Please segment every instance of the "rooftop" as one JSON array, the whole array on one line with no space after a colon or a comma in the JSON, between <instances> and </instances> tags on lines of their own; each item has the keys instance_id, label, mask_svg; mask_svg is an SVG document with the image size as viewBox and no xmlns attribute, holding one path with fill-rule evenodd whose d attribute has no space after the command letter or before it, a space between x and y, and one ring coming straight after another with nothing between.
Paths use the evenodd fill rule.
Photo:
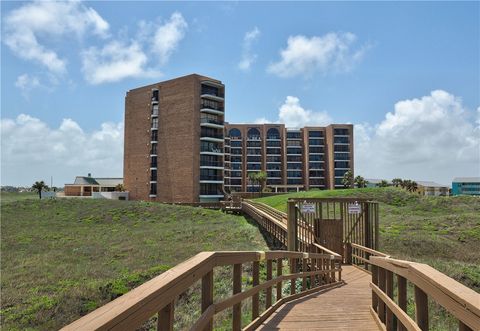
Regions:
<instances>
[{"instance_id":1,"label":"rooftop","mask_svg":"<svg viewBox=\"0 0 480 331\"><path fill-rule=\"evenodd\" d=\"M475 183L480 183L480 177L455 177L453 180L454 183L462 182Z\"/></svg>"}]
</instances>

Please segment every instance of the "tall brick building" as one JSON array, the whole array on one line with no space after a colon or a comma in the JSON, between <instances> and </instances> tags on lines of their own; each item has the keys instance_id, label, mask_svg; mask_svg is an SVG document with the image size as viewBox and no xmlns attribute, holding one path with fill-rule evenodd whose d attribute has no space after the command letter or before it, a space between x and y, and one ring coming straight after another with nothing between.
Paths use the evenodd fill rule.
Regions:
<instances>
[{"instance_id":1,"label":"tall brick building","mask_svg":"<svg viewBox=\"0 0 480 331\"><path fill-rule=\"evenodd\" d=\"M220 81L199 75L193 74L186 76L134 89L127 92L125 103L124 178L124 186L130 193L130 199L149 199L167 202L191 202L223 199L223 174L224 86Z\"/></svg>"},{"instance_id":2,"label":"tall brick building","mask_svg":"<svg viewBox=\"0 0 480 331\"><path fill-rule=\"evenodd\" d=\"M326 127L306 127L299 129L289 129L281 124L227 124L225 142L225 191L230 192L235 191L250 192L259 191L259 184L248 181L248 174L252 172L265 171L267 175L266 185L277 191L286 191L310 189L331 189L343 187L342 180L344 173L349 170L353 171L353 126L348 124L333 124Z\"/></svg>"},{"instance_id":3,"label":"tall brick building","mask_svg":"<svg viewBox=\"0 0 480 331\"><path fill-rule=\"evenodd\" d=\"M282 124L225 124L225 87L221 81L195 74L182 77L134 89L127 92L125 103L124 187L130 192L130 199L154 200L165 202L183 202L216 201L223 198L225 193L236 191L257 191L259 187L248 181L248 172L267 171L267 186L278 191L309 189L313 188L330 189L341 187L341 179L347 170L353 170L353 126L334 124L324 127L307 127L299 129L288 129Z\"/></svg>"}]
</instances>

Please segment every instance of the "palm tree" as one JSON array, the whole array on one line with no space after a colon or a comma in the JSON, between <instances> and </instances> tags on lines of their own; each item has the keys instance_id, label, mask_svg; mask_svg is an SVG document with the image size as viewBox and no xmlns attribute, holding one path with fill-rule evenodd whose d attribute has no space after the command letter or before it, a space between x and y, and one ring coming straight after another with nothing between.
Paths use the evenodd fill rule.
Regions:
<instances>
[{"instance_id":1,"label":"palm tree","mask_svg":"<svg viewBox=\"0 0 480 331\"><path fill-rule=\"evenodd\" d=\"M256 174L256 178L257 182L261 185L261 191L263 192L265 188L265 184L267 180L267 173L263 171L261 171Z\"/></svg>"},{"instance_id":2,"label":"palm tree","mask_svg":"<svg viewBox=\"0 0 480 331\"><path fill-rule=\"evenodd\" d=\"M384 180L381 180L380 183L377 184L378 187L388 187L389 185L388 181Z\"/></svg>"},{"instance_id":3,"label":"palm tree","mask_svg":"<svg viewBox=\"0 0 480 331\"><path fill-rule=\"evenodd\" d=\"M251 172L249 173L248 174L248 178L250 182L252 185L256 185L258 181L257 173L255 172Z\"/></svg>"},{"instance_id":4,"label":"palm tree","mask_svg":"<svg viewBox=\"0 0 480 331\"><path fill-rule=\"evenodd\" d=\"M403 182L401 178L396 178L392 179L392 184L396 187L402 186L402 182Z\"/></svg>"},{"instance_id":5,"label":"palm tree","mask_svg":"<svg viewBox=\"0 0 480 331\"><path fill-rule=\"evenodd\" d=\"M356 177L355 178L354 183L356 184L358 188L362 188L366 187L367 182L362 176L358 176Z\"/></svg>"},{"instance_id":6,"label":"palm tree","mask_svg":"<svg viewBox=\"0 0 480 331\"><path fill-rule=\"evenodd\" d=\"M47 190L48 188L44 181L37 181L32 185L32 189L37 192L38 192L39 196L39 199L41 199L41 194L42 190Z\"/></svg>"},{"instance_id":7,"label":"palm tree","mask_svg":"<svg viewBox=\"0 0 480 331\"><path fill-rule=\"evenodd\" d=\"M407 189L409 192L413 192L417 191L418 187L418 184L414 181L409 180L409 181Z\"/></svg>"},{"instance_id":8,"label":"palm tree","mask_svg":"<svg viewBox=\"0 0 480 331\"><path fill-rule=\"evenodd\" d=\"M348 171L344 173L344 175L342 179L342 184L343 184L345 188L353 188L354 181L353 174L351 170L348 170Z\"/></svg>"}]
</instances>

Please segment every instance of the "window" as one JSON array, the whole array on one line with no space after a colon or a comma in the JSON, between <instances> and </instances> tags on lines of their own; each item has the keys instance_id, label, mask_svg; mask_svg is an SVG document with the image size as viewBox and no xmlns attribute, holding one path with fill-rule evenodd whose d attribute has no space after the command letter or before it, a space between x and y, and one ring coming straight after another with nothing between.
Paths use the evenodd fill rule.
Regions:
<instances>
[{"instance_id":1,"label":"window","mask_svg":"<svg viewBox=\"0 0 480 331\"><path fill-rule=\"evenodd\" d=\"M309 153L324 153L324 147L315 147L311 146L310 148L309 146Z\"/></svg>"},{"instance_id":2,"label":"window","mask_svg":"<svg viewBox=\"0 0 480 331\"><path fill-rule=\"evenodd\" d=\"M154 104L156 105L153 105L152 110L152 114L153 116L157 116L158 115L158 111L159 109L158 104Z\"/></svg>"},{"instance_id":3,"label":"window","mask_svg":"<svg viewBox=\"0 0 480 331\"><path fill-rule=\"evenodd\" d=\"M302 156L292 155L287 155L287 162L302 162Z\"/></svg>"},{"instance_id":4,"label":"window","mask_svg":"<svg viewBox=\"0 0 480 331\"><path fill-rule=\"evenodd\" d=\"M324 140L322 139L309 139L309 145L316 145L323 146L324 144Z\"/></svg>"},{"instance_id":5,"label":"window","mask_svg":"<svg viewBox=\"0 0 480 331\"><path fill-rule=\"evenodd\" d=\"M323 170L312 170L314 171L309 171L309 177L324 177L324 175Z\"/></svg>"},{"instance_id":6,"label":"window","mask_svg":"<svg viewBox=\"0 0 480 331\"><path fill-rule=\"evenodd\" d=\"M240 130L236 128L231 128L229 132L229 136L232 137L241 138L241 134Z\"/></svg>"},{"instance_id":7,"label":"window","mask_svg":"<svg viewBox=\"0 0 480 331\"><path fill-rule=\"evenodd\" d=\"M316 154L318 155L309 155L309 160L312 161L323 161L324 159L324 155L320 154Z\"/></svg>"},{"instance_id":8,"label":"window","mask_svg":"<svg viewBox=\"0 0 480 331\"><path fill-rule=\"evenodd\" d=\"M269 147L281 147L281 141L268 141L267 139L266 146Z\"/></svg>"},{"instance_id":9,"label":"window","mask_svg":"<svg viewBox=\"0 0 480 331\"><path fill-rule=\"evenodd\" d=\"M323 131L309 131L309 138L316 138L323 137Z\"/></svg>"},{"instance_id":10,"label":"window","mask_svg":"<svg viewBox=\"0 0 480 331\"><path fill-rule=\"evenodd\" d=\"M249 139L256 140L260 140L260 131L256 128L250 128L247 133L248 140Z\"/></svg>"},{"instance_id":11,"label":"window","mask_svg":"<svg viewBox=\"0 0 480 331\"><path fill-rule=\"evenodd\" d=\"M314 185L319 186L324 186L325 184L325 180L322 178L314 178L309 180L309 185L312 186Z\"/></svg>"},{"instance_id":12,"label":"window","mask_svg":"<svg viewBox=\"0 0 480 331\"><path fill-rule=\"evenodd\" d=\"M267 163L266 168L268 170L280 170L282 169L281 164L275 163Z\"/></svg>"},{"instance_id":13,"label":"window","mask_svg":"<svg viewBox=\"0 0 480 331\"><path fill-rule=\"evenodd\" d=\"M201 137L208 137L220 139L224 139L222 130L210 128L202 127L201 130Z\"/></svg>"},{"instance_id":14,"label":"window","mask_svg":"<svg viewBox=\"0 0 480 331\"><path fill-rule=\"evenodd\" d=\"M238 163L235 163L231 165L231 169L234 170L241 170L242 168L242 164Z\"/></svg>"},{"instance_id":15,"label":"window","mask_svg":"<svg viewBox=\"0 0 480 331\"><path fill-rule=\"evenodd\" d=\"M287 165L287 169L292 169L301 170L302 168L302 164L300 163L288 163Z\"/></svg>"},{"instance_id":16,"label":"window","mask_svg":"<svg viewBox=\"0 0 480 331\"><path fill-rule=\"evenodd\" d=\"M155 183L151 183L150 186L150 193L148 194L152 195L156 195L157 193L157 184Z\"/></svg>"},{"instance_id":17,"label":"window","mask_svg":"<svg viewBox=\"0 0 480 331\"><path fill-rule=\"evenodd\" d=\"M323 163L321 162L309 162L309 169L312 170L318 170L323 169Z\"/></svg>"},{"instance_id":18,"label":"window","mask_svg":"<svg viewBox=\"0 0 480 331\"><path fill-rule=\"evenodd\" d=\"M334 143L340 143L345 144L349 143L349 137L334 137Z\"/></svg>"},{"instance_id":19,"label":"window","mask_svg":"<svg viewBox=\"0 0 480 331\"><path fill-rule=\"evenodd\" d=\"M287 131L287 139L301 139L301 132L299 131Z\"/></svg>"},{"instance_id":20,"label":"window","mask_svg":"<svg viewBox=\"0 0 480 331\"><path fill-rule=\"evenodd\" d=\"M213 95L214 96L219 96L219 91L217 87L215 87L207 85L202 85L201 92L201 94Z\"/></svg>"},{"instance_id":21,"label":"window","mask_svg":"<svg viewBox=\"0 0 480 331\"><path fill-rule=\"evenodd\" d=\"M287 180L287 184L290 185L302 185L303 180L300 178L288 178Z\"/></svg>"},{"instance_id":22,"label":"window","mask_svg":"<svg viewBox=\"0 0 480 331\"><path fill-rule=\"evenodd\" d=\"M156 169L152 169L151 172L150 180L153 181L157 181L157 171Z\"/></svg>"},{"instance_id":23,"label":"window","mask_svg":"<svg viewBox=\"0 0 480 331\"><path fill-rule=\"evenodd\" d=\"M350 164L349 161L335 161L334 163L334 167L337 168L350 168Z\"/></svg>"},{"instance_id":24,"label":"window","mask_svg":"<svg viewBox=\"0 0 480 331\"><path fill-rule=\"evenodd\" d=\"M223 153L222 146L220 143L211 142L201 141L200 147L202 152L206 152Z\"/></svg>"},{"instance_id":25,"label":"window","mask_svg":"<svg viewBox=\"0 0 480 331\"><path fill-rule=\"evenodd\" d=\"M267 177L281 177L281 172L277 171L267 171Z\"/></svg>"},{"instance_id":26,"label":"window","mask_svg":"<svg viewBox=\"0 0 480 331\"><path fill-rule=\"evenodd\" d=\"M206 99L202 99L201 102L202 108L212 109L214 110L223 111L222 107L220 105L217 101Z\"/></svg>"},{"instance_id":27,"label":"window","mask_svg":"<svg viewBox=\"0 0 480 331\"><path fill-rule=\"evenodd\" d=\"M236 156L232 155L231 157L231 161L232 163L236 162L239 163L237 162L242 162L242 157L240 156Z\"/></svg>"},{"instance_id":28,"label":"window","mask_svg":"<svg viewBox=\"0 0 480 331\"><path fill-rule=\"evenodd\" d=\"M247 164L247 170L261 170L261 164L255 163L251 164Z\"/></svg>"},{"instance_id":29,"label":"window","mask_svg":"<svg viewBox=\"0 0 480 331\"><path fill-rule=\"evenodd\" d=\"M222 189L222 184L206 183L201 183L200 186L200 195L223 195Z\"/></svg>"},{"instance_id":30,"label":"window","mask_svg":"<svg viewBox=\"0 0 480 331\"><path fill-rule=\"evenodd\" d=\"M334 160L346 160L348 161L350 159L349 154L350 153L334 153Z\"/></svg>"},{"instance_id":31,"label":"window","mask_svg":"<svg viewBox=\"0 0 480 331\"><path fill-rule=\"evenodd\" d=\"M298 147L288 147L287 150L287 154L302 154L302 149Z\"/></svg>"},{"instance_id":32,"label":"window","mask_svg":"<svg viewBox=\"0 0 480 331\"><path fill-rule=\"evenodd\" d=\"M267 185L281 185L282 183L282 179L271 178L267 178Z\"/></svg>"},{"instance_id":33,"label":"window","mask_svg":"<svg viewBox=\"0 0 480 331\"><path fill-rule=\"evenodd\" d=\"M281 149L279 148L267 148L266 151L267 154L272 155L280 155L281 153Z\"/></svg>"},{"instance_id":34,"label":"window","mask_svg":"<svg viewBox=\"0 0 480 331\"><path fill-rule=\"evenodd\" d=\"M152 90L152 101L158 101L159 99L159 91L158 89L156 90Z\"/></svg>"},{"instance_id":35,"label":"window","mask_svg":"<svg viewBox=\"0 0 480 331\"><path fill-rule=\"evenodd\" d=\"M280 139L280 134L278 130L279 129L274 128L270 128L267 132L267 140L270 139Z\"/></svg>"},{"instance_id":36,"label":"window","mask_svg":"<svg viewBox=\"0 0 480 331\"><path fill-rule=\"evenodd\" d=\"M334 147L334 151L337 152L349 152L349 146L347 145L335 145Z\"/></svg>"},{"instance_id":37,"label":"window","mask_svg":"<svg viewBox=\"0 0 480 331\"><path fill-rule=\"evenodd\" d=\"M231 140L230 146L233 147L242 147L242 141L237 141L233 140L232 142Z\"/></svg>"},{"instance_id":38,"label":"window","mask_svg":"<svg viewBox=\"0 0 480 331\"><path fill-rule=\"evenodd\" d=\"M223 163L220 156L208 155L200 155L200 166L208 166L223 167Z\"/></svg>"},{"instance_id":39,"label":"window","mask_svg":"<svg viewBox=\"0 0 480 331\"><path fill-rule=\"evenodd\" d=\"M261 156L247 156L247 162L261 162Z\"/></svg>"},{"instance_id":40,"label":"window","mask_svg":"<svg viewBox=\"0 0 480 331\"><path fill-rule=\"evenodd\" d=\"M152 156L151 159L151 166L152 168L156 168L157 166L157 158L156 156Z\"/></svg>"},{"instance_id":41,"label":"window","mask_svg":"<svg viewBox=\"0 0 480 331\"><path fill-rule=\"evenodd\" d=\"M157 129L158 127L158 119L157 117L153 117L151 120L152 129Z\"/></svg>"},{"instance_id":42,"label":"window","mask_svg":"<svg viewBox=\"0 0 480 331\"><path fill-rule=\"evenodd\" d=\"M231 154L234 155L242 155L242 149L234 148L236 149L231 149Z\"/></svg>"},{"instance_id":43,"label":"window","mask_svg":"<svg viewBox=\"0 0 480 331\"><path fill-rule=\"evenodd\" d=\"M255 141L247 141L247 147L262 147L261 141L257 141L259 140Z\"/></svg>"},{"instance_id":44,"label":"window","mask_svg":"<svg viewBox=\"0 0 480 331\"><path fill-rule=\"evenodd\" d=\"M301 141L299 140L288 140L287 142L287 146L301 146Z\"/></svg>"},{"instance_id":45,"label":"window","mask_svg":"<svg viewBox=\"0 0 480 331\"><path fill-rule=\"evenodd\" d=\"M287 177L290 178L302 178L302 172L300 171L287 171Z\"/></svg>"},{"instance_id":46,"label":"window","mask_svg":"<svg viewBox=\"0 0 480 331\"><path fill-rule=\"evenodd\" d=\"M334 135L349 135L349 129L343 128L338 128L334 129Z\"/></svg>"},{"instance_id":47,"label":"window","mask_svg":"<svg viewBox=\"0 0 480 331\"><path fill-rule=\"evenodd\" d=\"M343 177L344 175L348 170L335 170L334 173L335 173L335 177L341 177L339 176Z\"/></svg>"},{"instance_id":48,"label":"window","mask_svg":"<svg viewBox=\"0 0 480 331\"><path fill-rule=\"evenodd\" d=\"M152 155L156 155L157 153L157 143L152 143L150 153Z\"/></svg>"},{"instance_id":49,"label":"window","mask_svg":"<svg viewBox=\"0 0 480 331\"><path fill-rule=\"evenodd\" d=\"M156 130L152 130L151 133L151 141L155 141L154 142L158 141L158 131Z\"/></svg>"},{"instance_id":50,"label":"window","mask_svg":"<svg viewBox=\"0 0 480 331\"><path fill-rule=\"evenodd\" d=\"M233 179L233 177L230 181L230 185L241 185L242 180L239 178L237 178Z\"/></svg>"},{"instance_id":51,"label":"window","mask_svg":"<svg viewBox=\"0 0 480 331\"><path fill-rule=\"evenodd\" d=\"M200 180L209 180L218 181L223 180L222 170L210 169L200 169Z\"/></svg>"},{"instance_id":52,"label":"window","mask_svg":"<svg viewBox=\"0 0 480 331\"><path fill-rule=\"evenodd\" d=\"M230 176L233 177L241 178L242 176L242 172L240 171L231 171L231 172Z\"/></svg>"},{"instance_id":53,"label":"window","mask_svg":"<svg viewBox=\"0 0 480 331\"><path fill-rule=\"evenodd\" d=\"M223 125L223 121L218 116L210 114L202 113L200 119L200 123L210 123L214 124Z\"/></svg>"},{"instance_id":54,"label":"window","mask_svg":"<svg viewBox=\"0 0 480 331\"><path fill-rule=\"evenodd\" d=\"M281 162L281 156L267 156L266 159L267 163L270 162Z\"/></svg>"},{"instance_id":55,"label":"window","mask_svg":"<svg viewBox=\"0 0 480 331\"><path fill-rule=\"evenodd\" d=\"M261 149L259 149L247 148L247 155L261 155Z\"/></svg>"}]
</instances>

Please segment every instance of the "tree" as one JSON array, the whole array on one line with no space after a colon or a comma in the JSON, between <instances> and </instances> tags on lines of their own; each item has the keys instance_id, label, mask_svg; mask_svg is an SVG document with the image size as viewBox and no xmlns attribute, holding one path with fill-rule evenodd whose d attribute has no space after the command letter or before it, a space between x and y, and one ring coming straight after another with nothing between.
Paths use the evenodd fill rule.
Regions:
<instances>
[{"instance_id":1,"label":"tree","mask_svg":"<svg viewBox=\"0 0 480 331\"><path fill-rule=\"evenodd\" d=\"M117 184L115 187L115 191L118 192L124 192L125 190L124 186L122 185L124 184Z\"/></svg>"},{"instance_id":2,"label":"tree","mask_svg":"<svg viewBox=\"0 0 480 331\"><path fill-rule=\"evenodd\" d=\"M353 188L354 182L353 174L351 170L348 170L348 171L344 173L344 175L342 179L342 184L343 184L345 188Z\"/></svg>"},{"instance_id":3,"label":"tree","mask_svg":"<svg viewBox=\"0 0 480 331\"><path fill-rule=\"evenodd\" d=\"M252 172L248 173L248 178L250 182L252 185L256 185L258 183L258 179L257 174L256 172Z\"/></svg>"},{"instance_id":4,"label":"tree","mask_svg":"<svg viewBox=\"0 0 480 331\"><path fill-rule=\"evenodd\" d=\"M368 182L361 176L356 176L354 180L354 182L358 188L362 188L366 187L366 186Z\"/></svg>"},{"instance_id":5,"label":"tree","mask_svg":"<svg viewBox=\"0 0 480 331\"><path fill-rule=\"evenodd\" d=\"M396 178L392 179L392 184L396 187L402 186L402 184L403 180L400 178Z\"/></svg>"},{"instance_id":6,"label":"tree","mask_svg":"<svg viewBox=\"0 0 480 331\"><path fill-rule=\"evenodd\" d=\"M39 196L39 199L41 199L41 194L42 190L48 190L48 186L46 185L44 181L37 181L32 185L32 189L37 192L38 192Z\"/></svg>"},{"instance_id":7,"label":"tree","mask_svg":"<svg viewBox=\"0 0 480 331\"><path fill-rule=\"evenodd\" d=\"M378 187L388 187L389 185L388 181L384 180L381 180L380 183L377 184Z\"/></svg>"},{"instance_id":8,"label":"tree","mask_svg":"<svg viewBox=\"0 0 480 331\"><path fill-rule=\"evenodd\" d=\"M418 189L418 185L415 181L409 180L403 182L405 182L405 188L410 192L414 192Z\"/></svg>"},{"instance_id":9,"label":"tree","mask_svg":"<svg viewBox=\"0 0 480 331\"><path fill-rule=\"evenodd\" d=\"M263 171L261 171L256 174L256 178L257 182L261 185L261 191L263 192L265 188L265 186L267 179L267 173Z\"/></svg>"}]
</instances>

